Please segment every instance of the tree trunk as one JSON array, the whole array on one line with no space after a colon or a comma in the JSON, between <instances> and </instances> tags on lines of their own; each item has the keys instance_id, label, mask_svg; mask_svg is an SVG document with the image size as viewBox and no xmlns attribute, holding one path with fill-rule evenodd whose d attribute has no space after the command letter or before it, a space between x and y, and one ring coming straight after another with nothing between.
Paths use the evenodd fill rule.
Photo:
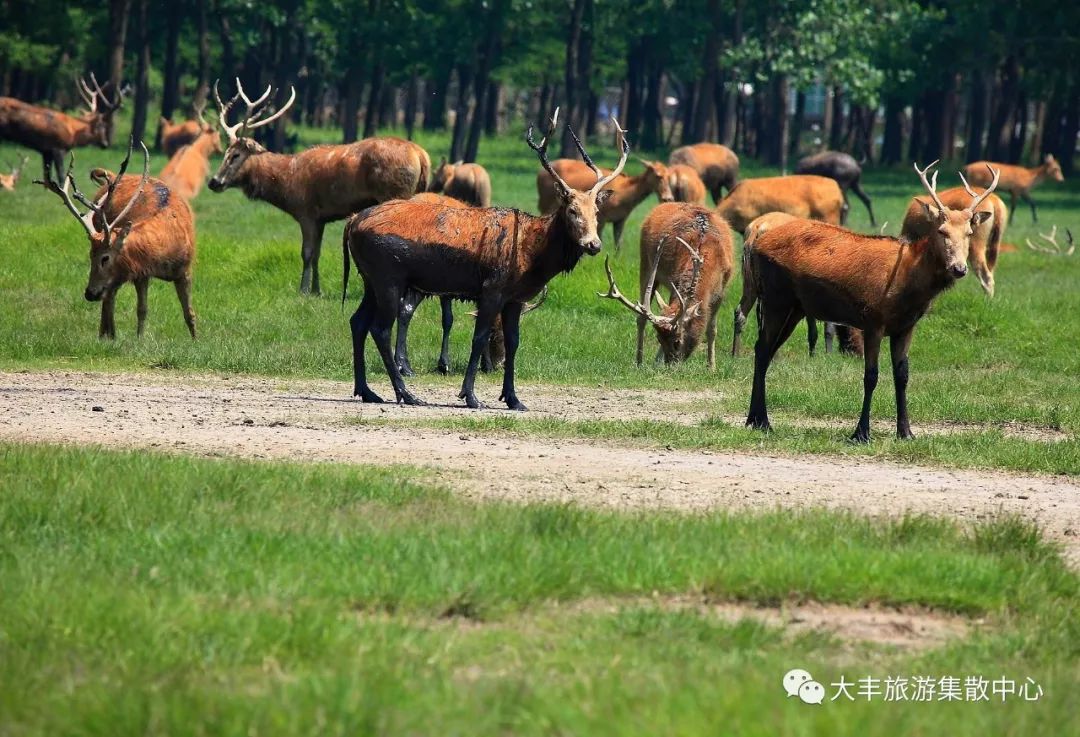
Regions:
<instances>
[{"instance_id":1,"label":"tree trunk","mask_svg":"<svg viewBox=\"0 0 1080 737\"><path fill-rule=\"evenodd\" d=\"M707 25L706 38L702 61L702 76L691 129L688 135L684 130L684 143L706 140L708 126L714 111L714 99L716 84L718 77L719 38L721 21L721 9L720 0L707 0L705 21Z\"/></svg>"},{"instance_id":2,"label":"tree trunk","mask_svg":"<svg viewBox=\"0 0 1080 737\"><path fill-rule=\"evenodd\" d=\"M1030 147L1027 155L1024 161L1029 165L1038 165L1040 162L1040 152L1042 148L1042 138L1045 127L1047 104L1045 100L1040 100L1036 103L1034 127Z\"/></svg>"},{"instance_id":3,"label":"tree trunk","mask_svg":"<svg viewBox=\"0 0 1080 737\"><path fill-rule=\"evenodd\" d=\"M806 93L800 89L796 95L794 116L791 124L790 139L788 150L788 158L794 159L798 157L800 148L800 141L804 125L806 101Z\"/></svg>"},{"instance_id":4,"label":"tree trunk","mask_svg":"<svg viewBox=\"0 0 1080 737\"><path fill-rule=\"evenodd\" d=\"M115 90L120 90L123 80L125 43L132 0L110 0L109 25L109 79Z\"/></svg>"},{"instance_id":5,"label":"tree trunk","mask_svg":"<svg viewBox=\"0 0 1080 737\"><path fill-rule=\"evenodd\" d=\"M419 97L419 78L417 73L414 69L409 79L406 95L404 109L404 124L407 140L413 140Z\"/></svg>"},{"instance_id":6,"label":"tree trunk","mask_svg":"<svg viewBox=\"0 0 1080 737\"><path fill-rule=\"evenodd\" d=\"M631 140L640 140L644 107L643 95L645 75L645 61L646 45L643 39L637 39L629 44L627 63L627 100L624 113L625 119L621 121Z\"/></svg>"},{"instance_id":7,"label":"tree trunk","mask_svg":"<svg viewBox=\"0 0 1080 737\"><path fill-rule=\"evenodd\" d=\"M971 81L971 90L969 124L965 153L965 159L969 162L980 160L984 155L984 140L990 109L990 98L989 79L986 73L980 68L976 68L972 74Z\"/></svg>"},{"instance_id":8,"label":"tree trunk","mask_svg":"<svg viewBox=\"0 0 1080 737\"><path fill-rule=\"evenodd\" d=\"M909 142L908 159L916 162L921 160L921 151L923 146L925 113L921 99L915 102L912 107L912 125L911 136Z\"/></svg>"},{"instance_id":9,"label":"tree trunk","mask_svg":"<svg viewBox=\"0 0 1080 737\"><path fill-rule=\"evenodd\" d=\"M565 103L564 118L566 125L562 138L560 156L564 158L577 157L577 151L569 131L570 127L576 131L580 129L582 101L580 93L581 77L582 26L586 8L591 0L573 0L568 23L564 80L565 88Z\"/></svg>"},{"instance_id":10,"label":"tree trunk","mask_svg":"<svg viewBox=\"0 0 1080 737\"><path fill-rule=\"evenodd\" d=\"M359 109L364 84L361 69L354 67L346 73L345 86L346 84L342 111L343 143L351 143L357 140L359 132Z\"/></svg>"},{"instance_id":11,"label":"tree trunk","mask_svg":"<svg viewBox=\"0 0 1080 737\"><path fill-rule=\"evenodd\" d=\"M988 145L990 159L1001 161L1007 158L1009 145L1011 137L1011 119L1016 107L1019 90L1019 81L1020 71L1019 62L1015 56L1010 56L1006 61L1002 69L1000 90L991 123Z\"/></svg>"},{"instance_id":12,"label":"tree trunk","mask_svg":"<svg viewBox=\"0 0 1080 737\"><path fill-rule=\"evenodd\" d=\"M219 36L221 47L221 66L223 70L223 77L227 79L235 76L237 69L236 59L230 23L225 10L220 7L221 0L218 1L215 11L219 21ZM176 3L170 3L171 7Z\"/></svg>"},{"instance_id":13,"label":"tree trunk","mask_svg":"<svg viewBox=\"0 0 1080 737\"><path fill-rule=\"evenodd\" d=\"M131 132L131 136L137 141L144 141L147 122L149 99L150 34L148 23L148 8L149 0L140 0L138 10L138 42L139 48L135 86L133 115Z\"/></svg>"},{"instance_id":14,"label":"tree trunk","mask_svg":"<svg viewBox=\"0 0 1080 737\"><path fill-rule=\"evenodd\" d=\"M788 140L789 132L787 110L788 81L786 75L776 75L769 83L767 109L763 123L764 135L764 150L766 162L770 165L780 167L782 173L786 174L788 151Z\"/></svg>"},{"instance_id":15,"label":"tree trunk","mask_svg":"<svg viewBox=\"0 0 1080 737\"><path fill-rule=\"evenodd\" d=\"M1008 162L1013 164L1020 163L1026 141L1029 112L1026 93L1022 92L1019 96L1014 116L1014 123L1011 131Z\"/></svg>"},{"instance_id":16,"label":"tree trunk","mask_svg":"<svg viewBox=\"0 0 1080 737\"><path fill-rule=\"evenodd\" d=\"M171 119L178 103L179 89L178 46L183 17L179 3L169 3L166 10L167 25L161 111L161 116L167 119ZM156 136L155 146L160 149L162 144L161 139L162 130L159 125Z\"/></svg>"},{"instance_id":17,"label":"tree trunk","mask_svg":"<svg viewBox=\"0 0 1080 737\"><path fill-rule=\"evenodd\" d=\"M897 164L901 161L903 154L904 105L900 99L895 97L890 97L886 100L885 109L885 122L880 160L883 165L892 165Z\"/></svg>"},{"instance_id":18,"label":"tree trunk","mask_svg":"<svg viewBox=\"0 0 1080 737\"><path fill-rule=\"evenodd\" d=\"M843 89L836 85L833 89L831 104L831 122L828 139L829 143L829 148L833 150L839 150L842 146L844 130L844 110Z\"/></svg>"},{"instance_id":19,"label":"tree trunk","mask_svg":"<svg viewBox=\"0 0 1080 737\"><path fill-rule=\"evenodd\" d=\"M662 141L661 91L663 71L658 62L655 58L649 58L649 70L647 76L647 86L643 108L641 142L640 148L647 151L657 150Z\"/></svg>"},{"instance_id":20,"label":"tree trunk","mask_svg":"<svg viewBox=\"0 0 1080 737\"><path fill-rule=\"evenodd\" d=\"M494 67L503 25L503 17L506 3L502 0L496 0L490 7L487 16L487 31L478 66L476 77L473 84L474 102L473 114L469 129L468 139L464 153L464 161L471 163L476 161L481 137L487 118L487 107L489 96L489 80L490 70Z\"/></svg>"},{"instance_id":21,"label":"tree trunk","mask_svg":"<svg viewBox=\"0 0 1080 737\"><path fill-rule=\"evenodd\" d=\"M684 145L694 142L695 105L699 104L701 79L696 84L684 83L682 92L678 94L679 104L679 115L682 124L681 141ZM673 119L672 130L676 124Z\"/></svg>"},{"instance_id":22,"label":"tree trunk","mask_svg":"<svg viewBox=\"0 0 1080 737\"><path fill-rule=\"evenodd\" d=\"M487 136L496 136L499 132L499 116L502 103L502 85L495 81L491 81L488 85L487 101L485 107L485 112L484 131Z\"/></svg>"},{"instance_id":23,"label":"tree trunk","mask_svg":"<svg viewBox=\"0 0 1080 737\"><path fill-rule=\"evenodd\" d=\"M1071 176L1075 173L1074 160L1075 148L1078 135L1080 131L1080 83L1075 78L1070 86L1066 104L1063 128L1059 141L1059 146L1056 155L1065 176Z\"/></svg>"},{"instance_id":24,"label":"tree trunk","mask_svg":"<svg viewBox=\"0 0 1080 737\"><path fill-rule=\"evenodd\" d=\"M367 138L375 135L377 129L378 115L385 78L385 65L377 58L373 71L370 85L363 133L363 137Z\"/></svg>"},{"instance_id":25,"label":"tree trunk","mask_svg":"<svg viewBox=\"0 0 1080 737\"><path fill-rule=\"evenodd\" d=\"M459 161L463 156L465 151L466 133L468 129L470 92L473 78L473 67L469 64L463 64L458 66L458 90L456 111L451 143L450 156L450 162Z\"/></svg>"},{"instance_id":26,"label":"tree trunk","mask_svg":"<svg viewBox=\"0 0 1080 737\"><path fill-rule=\"evenodd\" d=\"M193 103L193 107L205 104L209 89L210 61L210 47L208 21L209 7L208 9L209 0L198 0L197 15L198 50L198 78Z\"/></svg>"}]
</instances>

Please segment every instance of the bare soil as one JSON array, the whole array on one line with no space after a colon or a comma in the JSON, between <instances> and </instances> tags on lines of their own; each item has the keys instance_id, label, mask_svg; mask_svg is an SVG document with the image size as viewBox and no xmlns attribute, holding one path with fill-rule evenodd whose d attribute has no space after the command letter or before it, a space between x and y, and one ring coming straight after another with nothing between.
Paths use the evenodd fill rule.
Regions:
<instances>
[{"instance_id":1,"label":"bare soil","mask_svg":"<svg viewBox=\"0 0 1080 737\"><path fill-rule=\"evenodd\" d=\"M444 405L424 408L361 404L349 398L352 386L343 382L282 382L261 379L63 372L0 373L0 440L146 448L199 455L390 465L406 464L428 468L433 479L468 497L522 502L560 501L626 509L667 508L684 510L802 508L820 505L874 515L900 515L906 512L940 514L964 522L1012 512L1040 522L1049 536L1062 542L1070 559L1080 560L1080 480L1072 478L916 467L866 459L817 456L785 457L730 451L682 451L635 447L624 444L519 437L402 426L402 422L473 413L462 407L452 384L413 382L420 395ZM570 419L654 417L658 391L530 386L528 399L532 414ZM666 404L687 407L668 416L689 422L703 419L699 392L662 392ZM495 388L484 384L479 396L497 396ZM401 421L355 423L358 418ZM1038 435L1039 428L1017 428Z\"/></svg>"}]
</instances>

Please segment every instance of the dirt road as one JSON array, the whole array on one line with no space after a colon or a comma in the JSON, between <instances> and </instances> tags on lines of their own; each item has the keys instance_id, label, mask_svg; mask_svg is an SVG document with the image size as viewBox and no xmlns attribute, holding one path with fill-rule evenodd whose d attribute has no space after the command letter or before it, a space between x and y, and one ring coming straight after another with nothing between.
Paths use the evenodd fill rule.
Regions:
<instances>
[{"instance_id":1,"label":"dirt road","mask_svg":"<svg viewBox=\"0 0 1080 737\"><path fill-rule=\"evenodd\" d=\"M430 468L434 478L466 496L520 501L553 500L625 508L672 508L681 509L805 507L819 504L877 515L927 512L964 520L982 519L1000 512L1017 513L1041 522L1050 536L1066 544L1070 559L1080 558L1080 479L911 467L870 460L824 457L775 457L727 451L699 452L658 450L615 444L475 434L418 427L385 426L380 420L424 419L471 412L460 407L449 384L414 382L425 397L454 406L429 408L363 405L348 399L351 385L331 382L262 382L248 377L236 379L44 372L40 373L0 373L0 440L97 444L197 454L376 464L411 464ZM529 387L531 416L622 418L644 415L655 404L649 391ZM694 404L694 393L665 392L666 400Z\"/></svg>"}]
</instances>

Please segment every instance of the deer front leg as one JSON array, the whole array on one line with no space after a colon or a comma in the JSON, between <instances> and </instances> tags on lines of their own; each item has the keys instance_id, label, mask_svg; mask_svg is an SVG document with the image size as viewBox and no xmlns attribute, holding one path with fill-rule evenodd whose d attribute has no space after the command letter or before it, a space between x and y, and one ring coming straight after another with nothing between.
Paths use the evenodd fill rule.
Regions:
<instances>
[{"instance_id":1,"label":"deer front leg","mask_svg":"<svg viewBox=\"0 0 1080 737\"><path fill-rule=\"evenodd\" d=\"M896 398L897 412L897 437L901 439L910 439L914 437L911 431L909 422L906 393L909 376L908 352L913 334L913 330L908 330L905 334L890 336L890 349Z\"/></svg>"},{"instance_id":2,"label":"deer front leg","mask_svg":"<svg viewBox=\"0 0 1080 737\"><path fill-rule=\"evenodd\" d=\"M375 315L371 330L372 335L391 381L398 402L412 406L421 406L426 404L408 391L391 351L390 335L399 310L401 291L394 287L385 287L381 288L377 287ZM369 285L365 280L365 296Z\"/></svg>"},{"instance_id":3,"label":"deer front leg","mask_svg":"<svg viewBox=\"0 0 1080 737\"><path fill-rule=\"evenodd\" d=\"M147 313L147 297L149 278L141 278L134 281L137 299L137 335L140 339L143 335Z\"/></svg>"},{"instance_id":4,"label":"deer front leg","mask_svg":"<svg viewBox=\"0 0 1080 737\"><path fill-rule=\"evenodd\" d=\"M519 332L520 318L523 305L519 302L511 302L504 306L502 312L502 326L505 348L505 361L502 393L499 398L505 401L510 410L526 411L527 407L517 398L515 387L515 364L516 354L519 344Z\"/></svg>"},{"instance_id":5,"label":"deer front leg","mask_svg":"<svg viewBox=\"0 0 1080 737\"><path fill-rule=\"evenodd\" d=\"M484 409L484 405L476 398L474 390L475 378L483 352L489 341L491 328L495 317L498 313L501 306L489 298L479 301L470 356L459 398L465 399L468 407L475 409Z\"/></svg>"},{"instance_id":6,"label":"deer front leg","mask_svg":"<svg viewBox=\"0 0 1080 737\"><path fill-rule=\"evenodd\" d=\"M115 298L119 287L115 287L107 290L102 300L101 314L99 330L99 338L115 339L116 335L114 318Z\"/></svg>"},{"instance_id":7,"label":"deer front leg","mask_svg":"<svg viewBox=\"0 0 1080 737\"><path fill-rule=\"evenodd\" d=\"M808 345L808 353L810 357L814 357L818 338L817 320L808 317L806 320ZM825 326L826 336L828 334L830 323L826 322Z\"/></svg>"},{"instance_id":8,"label":"deer front leg","mask_svg":"<svg viewBox=\"0 0 1080 737\"><path fill-rule=\"evenodd\" d=\"M779 349L789 337L803 315L797 305L778 304L767 307L763 304L759 304L759 330L755 348L754 374L751 399L746 425L753 428L767 431L771 430L766 403L766 375L772 360Z\"/></svg>"},{"instance_id":9,"label":"deer front leg","mask_svg":"<svg viewBox=\"0 0 1080 737\"><path fill-rule=\"evenodd\" d=\"M864 337L864 396L861 414L857 427L850 440L856 443L869 443L870 437L870 411L872 396L878 382L878 362L882 333L875 330L866 330Z\"/></svg>"},{"instance_id":10,"label":"deer front leg","mask_svg":"<svg viewBox=\"0 0 1080 737\"><path fill-rule=\"evenodd\" d=\"M625 220L613 222L613 235L615 243L616 254L619 253L621 246L621 238L625 223Z\"/></svg>"},{"instance_id":11,"label":"deer front leg","mask_svg":"<svg viewBox=\"0 0 1080 737\"><path fill-rule=\"evenodd\" d=\"M437 365L437 370L444 375L449 373L451 364L450 353L450 335L453 325L454 320L452 307L453 301L451 297L440 297L442 337L440 356Z\"/></svg>"},{"instance_id":12,"label":"deer front leg","mask_svg":"<svg viewBox=\"0 0 1080 737\"><path fill-rule=\"evenodd\" d=\"M354 389L353 396L359 396L364 403L383 403L382 399L369 388L366 378L366 370L364 350L367 337L373 320L375 308L375 302L372 290L365 286L364 295L356 311L350 319L350 325L353 349L354 377Z\"/></svg>"},{"instance_id":13,"label":"deer front leg","mask_svg":"<svg viewBox=\"0 0 1080 737\"><path fill-rule=\"evenodd\" d=\"M191 297L192 281L190 275L186 275L176 280L175 287L185 321L192 339L196 339L196 316L191 304Z\"/></svg>"},{"instance_id":14,"label":"deer front leg","mask_svg":"<svg viewBox=\"0 0 1080 737\"><path fill-rule=\"evenodd\" d=\"M308 220L304 220L300 222L302 234L302 248L301 252L303 267L300 289L301 294L312 294L318 296L320 292L319 274L318 269L324 225L320 222Z\"/></svg>"}]
</instances>

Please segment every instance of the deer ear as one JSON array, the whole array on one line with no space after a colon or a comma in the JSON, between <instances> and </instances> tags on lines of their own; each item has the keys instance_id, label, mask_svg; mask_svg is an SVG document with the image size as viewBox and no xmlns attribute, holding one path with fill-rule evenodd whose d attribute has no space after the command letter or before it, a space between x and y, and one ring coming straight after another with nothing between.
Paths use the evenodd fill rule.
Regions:
<instances>
[{"instance_id":1,"label":"deer ear","mask_svg":"<svg viewBox=\"0 0 1080 737\"><path fill-rule=\"evenodd\" d=\"M945 218L944 212L931 203L922 200L918 200L924 209L924 213L929 217L941 221Z\"/></svg>"},{"instance_id":2,"label":"deer ear","mask_svg":"<svg viewBox=\"0 0 1080 737\"><path fill-rule=\"evenodd\" d=\"M111 247L114 252L119 252L124 248L127 238L131 231L134 223L130 221L120 228L119 232L112 240Z\"/></svg>"},{"instance_id":3,"label":"deer ear","mask_svg":"<svg viewBox=\"0 0 1080 737\"><path fill-rule=\"evenodd\" d=\"M973 214L971 220L973 226L977 226L981 225L990 219L993 213L988 211L978 211Z\"/></svg>"},{"instance_id":4,"label":"deer ear","mask_svg":"<svg viewBox=\"0 0 1080 737\"><path fill-rule=\"evenodd\" d=\"M554 180L554 185L557 192L561 199L565 201L570 201L573 195L571 190L562 182L559 179Z\"/></svg>"},{"instance_id":5,"label":"deer ear","mask_svg":"<svg viewBox=\"0 0 1080 737\"><path fill-rule=\"evenodd\" d=\"M447 159L444 155L443 157L441 157L440 167L447 165Z\"/></svg>"},{"instance_id":6,"label":"deer ear","mask_svg":"<svg viewBox=\"0 0 1080 737\"><path fill-rule=\"evenodd\" d=\"M606 189L599 192L596 197L596 203L598 207L603 205L613 194L613 190Z\"/></svg>"}]
</instances>

